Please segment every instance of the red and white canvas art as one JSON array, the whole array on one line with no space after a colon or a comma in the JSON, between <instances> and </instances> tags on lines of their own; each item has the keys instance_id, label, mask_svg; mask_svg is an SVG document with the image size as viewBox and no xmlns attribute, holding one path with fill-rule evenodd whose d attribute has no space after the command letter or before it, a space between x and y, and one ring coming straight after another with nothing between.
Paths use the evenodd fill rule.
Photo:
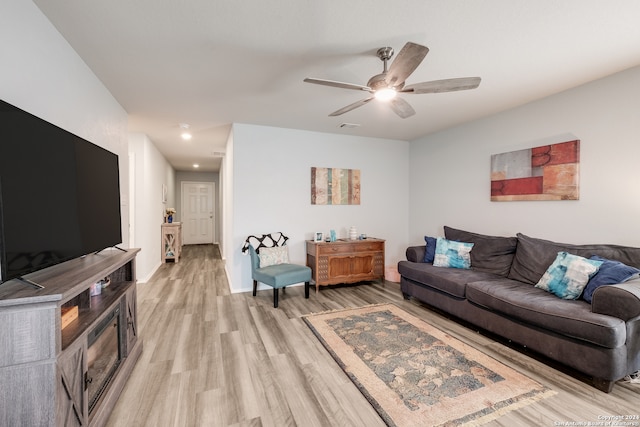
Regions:
<instances>
[{"instance_id":1,"label":"red and white canvas art","mask_svg":"<svg viewBox=\"0 0 640 427\"><path fill-rule=\"evenodd\" d=\"M491 201L554 200L579 200L579 182L580 140L574 140L565 142L498 154L491 155Z\"/></svg>"}]
</instances>

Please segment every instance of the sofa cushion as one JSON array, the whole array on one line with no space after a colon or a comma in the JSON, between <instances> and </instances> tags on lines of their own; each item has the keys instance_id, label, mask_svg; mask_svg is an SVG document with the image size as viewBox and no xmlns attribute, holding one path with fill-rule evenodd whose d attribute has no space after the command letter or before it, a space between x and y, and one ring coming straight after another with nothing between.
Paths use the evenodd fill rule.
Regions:
<instances>
[{"instance_id":1,"label":"sofa cushion","mask_svg":"<svg viewBox=\"0 0 640 427\"><path fill-rule=\"evenodd\" d=\"M614 348L624 345L626 340L626 325L624 321L618 318L601 314L592 313L590 305L582 300L562 300L541 289L508 279L487 281L479 281L468 283L466 291L467 299L473 303L520 321L533 325L567 336L587 341L606 348Z\"/></svg>"},{"instance_id":2,"label":"sofa cushion","mask_svg":"<svg viewBox=\"0 0 640 427\"><path fill-rule=\"evenodd\" d=\"M472 281L498 279L502 277L489 273L465 269L461 269L434 267L432 264L424 263L418 263L406 261L400 261L398 264L398 271L402 276L415 282L421 283L458 298L465 298L465 291L466 283Z\"/></svg>"},{"instance_id":3,"label":"sofa cushion","mask_svg":"<svg viewBox=\"0 0 640 427\"><path fill-rule=\"evenodd\" d=\"M509 237L491 236L460 230L445 226L444 233L446 238L452 240L475 243L470 255L471 257L471 267L475 270L497 274L506 277L509 273L516 250L518 239L515 237Z\"/></svg>"},{"instance_id":4,"label":"sofa cushion","mask_svg":"<svg viewBox=\"0 0 640 427\"><path fill-rule=\"evenodd\" d=\"M471 266L470 252L473 247L473 243L452 241L444 238L438 237L436 241L436 248L434 258L433 265L439 267L444 267L465 269L469 269Z\"/></svg>"},{"instance_id":5,"label":"sofa cushion","mask_svg":"<svg viewBox=\"0 0 640 427\"><path fill-rule=\"evenodd\" d=\"M617 284L625 282L633 278L638 277L640 270L615 260L610 260L594 255L589 259L601 261L603 262L596 274L590 279L585 288L582 296L585 301L591 303L593 292L599 287L604 285Z\"/></svg>"},{"instance_id":6,"label":"sofa cushion","mask_svg":"<svg viewBox=\"0 0 640 427\"><path fill-rule=\"evenodd\" d=\"M538 282L535 287L545 290L563 299L569 299L574 300L580 297L584 288L591 277L596 274L603 262L585 258L562 251L558 253L556 258L546 271Z\"/></svg>"},{"instance_id":7,"label":"sofa cushion","mask_svg":"<svg viewBox=\"0 0 640 427\"><path fill-rule=\"evenodd\" d=\"M587 258L596 255L609 259L616 260L635 267L640 268L640 248L627 247L615 245L596 244L574 245L555 242L531 237L517 233L518 243L515 257L508 278L531 284L536 284L554 260L558 252L564 251Z\"/></svg>"}]
</instances>

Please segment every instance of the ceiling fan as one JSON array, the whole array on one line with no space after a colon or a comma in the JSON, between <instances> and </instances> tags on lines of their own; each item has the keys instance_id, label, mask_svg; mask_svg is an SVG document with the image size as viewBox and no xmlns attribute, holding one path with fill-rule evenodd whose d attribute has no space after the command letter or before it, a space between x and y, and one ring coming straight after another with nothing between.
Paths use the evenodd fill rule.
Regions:
<instances>
[{"instance_id":1,"label":"ceiling fan","mask_svg":"<svg viewBox=\"0 0 640 427\"><path fill-rule=\"evenodd\" d=\"M481 81L481 77L456 78L417 83L405 86L405 80L411 75L424 59L429 51L427 47L408 41L388 68L387 63L392 57L395 51L390 47L384 47L377 50L377 55L384 63L383 72L370 78L366 86L329 80L312 78L305 78L304 82L347 89L359 90L368 92L373 95L333 112L328 116L337 116L362 106L374 99L388 101L391 108L400 118L407 118L415 114L415 110L402 98L395 96L399 93L417 94L447 92L474 89L478 87Z\"/></svg>"}]
</instances>

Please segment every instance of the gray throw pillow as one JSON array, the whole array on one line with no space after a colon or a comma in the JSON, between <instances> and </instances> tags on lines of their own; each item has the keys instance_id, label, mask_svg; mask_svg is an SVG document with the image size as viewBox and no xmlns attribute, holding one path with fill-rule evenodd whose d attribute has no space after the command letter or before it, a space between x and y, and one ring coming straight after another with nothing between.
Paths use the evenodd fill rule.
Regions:
<instances>
[{"instance_id":1,"label":"gray throw pillow","mask_svg":"<svg viewBox=\"0 0 640 427\"><path fill-rule=\"evenodd\" d=\"M511 237L491 236L460 230L445 226L444 233L447 239L456 241L474 243L473 248L470 253L471 259L471 268L474 270L496 274L506 277L509 274L518 242L517 237Z\"/></svg>"}]
</instances>

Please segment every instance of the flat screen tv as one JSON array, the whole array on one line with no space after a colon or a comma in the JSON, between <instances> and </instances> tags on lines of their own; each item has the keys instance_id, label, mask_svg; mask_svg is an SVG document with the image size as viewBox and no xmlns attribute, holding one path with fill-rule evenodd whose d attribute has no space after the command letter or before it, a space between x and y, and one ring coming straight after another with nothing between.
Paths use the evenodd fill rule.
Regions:
<instances>
[{"instance_id":1,"label":"flat screen tv","mask_svg":"<svg viewBox=\"0 0 640 427\"><path fill-rule=\"evenodd\" d=\"M122 243L118 156L42 119L0 100L0 283L76 258Z\"/></svg>"}]
</instances>

